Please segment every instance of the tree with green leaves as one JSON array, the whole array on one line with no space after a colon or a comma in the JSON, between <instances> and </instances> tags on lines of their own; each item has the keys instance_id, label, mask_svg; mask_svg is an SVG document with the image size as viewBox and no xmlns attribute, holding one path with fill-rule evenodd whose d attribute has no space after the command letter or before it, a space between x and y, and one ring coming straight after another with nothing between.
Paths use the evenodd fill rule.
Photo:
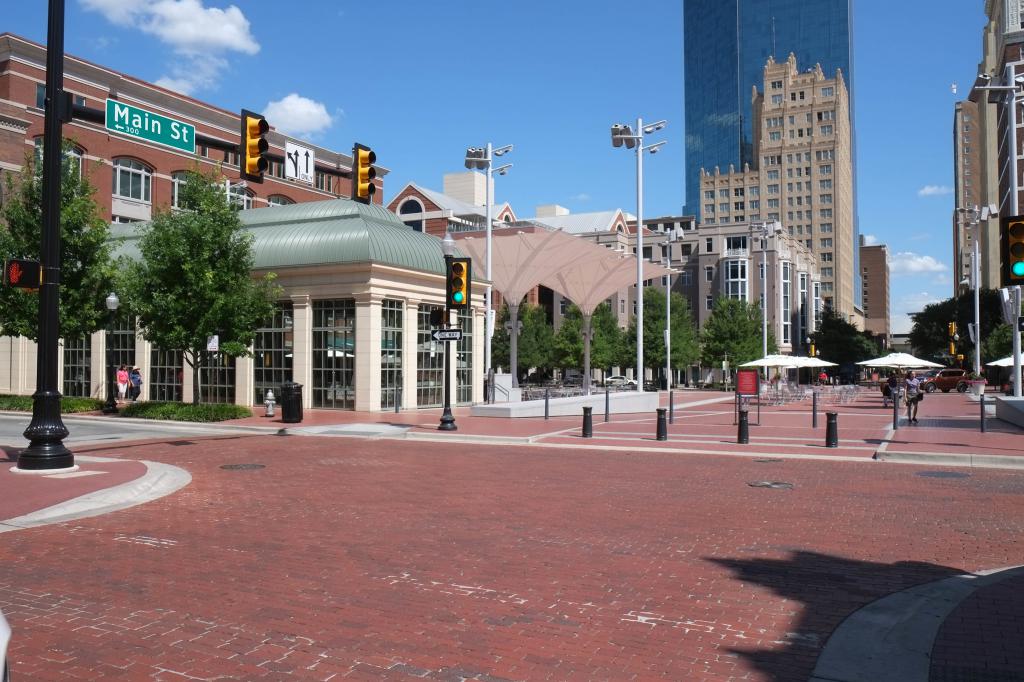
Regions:
<instances>
[{"instance_id":1,"label":"tree with green leaves","mask_svg":"<svg viewBox=\"0 0 1024 682\"><path fill-rule=\"evenodd\" d=\"M973 295L963 295L927 305L920 313L912 314L913 324L909 337L910 345L919 357L942 363L948 363L950 359L948 352L948 323L956 322L961 340L958 344L965 356L973 357L973 345L970 341L968 331L968 323L973 322L974 316ZM1002 322L1002 311L1000 295L996 289L981 289L979 293L981 337L983 344Z\"/></svg>"},{"instance_id":2,"label":"tree with green leaves","mask_svg":"<svg viewBox=\"0 0 1024 682\"><path fill-rule=\"evenodd\" d=\"M222 183L218 177L190 171L180 192L180 210L167 209L159 212L144 230L139 241L141 260L125 265L122 285L129 311L138 317L143 336L160 348L181 350L185 361L193 370L193 403L200 403L200 369L211 361L206 339L219 335L221 351L235 357L246 355L255 337L255 330L272 314L274 301L280 292L271 273L258 280L253 278L252 235L243 230L236 205L225 200Z\"/></svg>"},{"instance_id":3,"label":"tree with green leaves","mask_svg":"<svg viewBox=\"0 0 1024 682\"><path fill-rule=\"evenodd\" d=\"M881 355L879 347L869 334L860 331L831 308L826 308L822 314L820 323L811 338L822 359L847 368L860 361Z\"/></svg>"},{"instance_id":4,"label":"tree with green leaves","mask_svg":"<svg viewBox=\"0 0 1024 682\"><path fill-rule=\"evenodd\" d=\"M984 338L982 346L982 353L983 363L1000 359L1009 356L1012 352L1012 326L1001 322Z\"/></svg>"},{"instance_id":5,"label":"tree with green leaves","mask_svg":"<svg viewBox=\"0 0 1024 682\"><path fill-rule=\"evenodd\" d=\"M762 357L762 316L759 306L745 301L723 297L719 297L714 303L712 313L705 323L700 335L701 343L701 362L707 366L715 366L727 358L731 367L736 367L743 363ZM773 335L769 331L768 342L768 354L776 353L778 349Z\"/></svg>"},{"instance_id":6,"label":"tree with green leaves","mask_svg":"<svg viewBox=\"0 0 1024 682\"><path fill-rule=\"evenodd\" d=\"M617 362L623 335L607 301L596 307L590 321L591 336L590 353L590 367L600 367L605 373ZM554 352L555 364L564 368L582 368L586 372L585 348L583 334L586 318L575 304L570 306L554 339Z\"/></svg>"},{"instance_id":7,"label":"tree with green leaves","mask_svg":"<svg viewBox=\"0 0 1024 682\"><path fill-rule=\"evenodd\" d=\"M666 348L664 338L666 311L666 300L664 290L657 287L645 287L644 292L644 355L645 365L659 371L666 366ZM697 334L686 297L673 291L671 301L671 340L672 368L677 369L686 367L697 360L700 354ZM636 352L636 318L632 317L624 336L623 351L628 359L625 363L626 367L635 362Z\"/></svg>"},{"instance_id":8,"label":"tree with green leaves","mask_svg":"<svg viewBox=\"0 0 1024 682\"><path fill-rule=\"evenodd\" d=\"M522 324L518 342L518 366L521 379L527 375L530 368L535 368L542 372L549 370L554 366L554 333L551 325L548 321L545 309L541 306L525 304L520 307L519 318Z\"/></svg>"},{"instance_id":9,"label":"tree with green leaves","mask_svg":"<svg viewBox=\"0 0 1024 682\"><path fill-rule=\"evenodd\" d=\"M61 336L66 339L80 339L103 327L107 319L105 299L111 289L114 273L111 251L109 225L103 218L93 197L94 189L81 172L80 160L70 154L72 146L66 142L61 179L61 245L59 315ZM38 161L28 156L21 176L6 175L4 201L0 210L0 258L19 257L39 259L42 230L42 179ZM38 294L24 289L4 286L0 291L0 322L4 334L38 340Z\"/></svg>"}]
</instances>

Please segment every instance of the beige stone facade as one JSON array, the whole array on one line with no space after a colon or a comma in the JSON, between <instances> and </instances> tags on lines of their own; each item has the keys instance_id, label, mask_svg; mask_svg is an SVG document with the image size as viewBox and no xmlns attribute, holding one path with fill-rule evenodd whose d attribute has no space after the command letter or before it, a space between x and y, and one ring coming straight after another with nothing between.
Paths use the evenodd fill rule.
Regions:
<instances>
[{"instance_id":1,"label":"beige stone facade","mask_svg":"<svg viewBox=\"0 0 1024 682\"><path fill-rule=\"evenodd\" d=\"M978 103L968 100L955 103L953 138L955 185L954 189L955 205L952 218L953 234L953 261L954 265L953 296L960 295L966 288L960 283L970 272L970 259L974 246L977 230L963 210L982 205L982 184L981 151L983 147L979 115L980 109Z\"/></svg>"},{"instance_id":2,"label":"beige stone facade","mask_svg":"<svg viewBox=\"0 0 1024 682\"><path fill-rule=\"evenodd\" d=\"M831 79L817 66L801 73L792 54L784 63L769 59L765 67L763 89L752 93L752 105L756 168L702 169L701 188L701 228L754 221L780 221L788 235L814 253L820 270L822 303L848 317L855 315L854 260L855 256L852 136L847 88L840 70Z\"/></svg>"}]
</instances>

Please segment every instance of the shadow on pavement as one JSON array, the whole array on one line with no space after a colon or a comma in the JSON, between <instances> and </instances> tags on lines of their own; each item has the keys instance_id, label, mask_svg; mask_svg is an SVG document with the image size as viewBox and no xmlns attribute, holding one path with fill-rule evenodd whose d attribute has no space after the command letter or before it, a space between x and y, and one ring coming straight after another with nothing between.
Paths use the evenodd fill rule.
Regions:
<instances>
[{"instance_id":1,"label":"shadow on pavement","mask_svg":"<svg viewBox=\"0 0 1024 682\"><path fill-rule=\"evenodd\" d=\"M796 551L787 559L732 559L708 557L707 560L730 569L737 580L768 588L775 594L801 604L792 606L799 611L793 630L761 649L731 649L770 679L783 680L808 679L829 636L849 614L878 599L913 586L964 574L960 569L920 562L877 563L806 551Z\"/></svg>"}]
</instances>

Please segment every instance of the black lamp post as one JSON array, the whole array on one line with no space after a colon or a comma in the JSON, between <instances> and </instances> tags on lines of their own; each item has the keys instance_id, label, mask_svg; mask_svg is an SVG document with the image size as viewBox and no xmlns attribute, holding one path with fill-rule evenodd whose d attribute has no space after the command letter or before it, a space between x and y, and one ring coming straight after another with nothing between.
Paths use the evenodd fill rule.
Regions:
<instances>
[{"instance_id":1,"label":"black lamp post","mask_svg":"<svg viewBox=\"0 0 1024 682\"><path fill-rule=\"evenodd\" d=\"M119 299L116 294L112 291L104 301L109 312L109 318L106 348L106 353L108 369L108 377L107 400L102 410L104 414L115 414L119 411L116 405L115 393L116 389L115 374L113 359L113 350L110 342L114 329L114 323L117 310L119 306Z\"/></svg>"},{"instance_id":2,"label":"black lamp post","mask_svg":"<svg viewBox=\"0 0 1024 682\"><path fill-rule=\"evenodd\" d=\"M451 365L451 342L445 339L444 380L444 406L438 430L453 431L458 430L451 409L450 395L451 391L450 369ZM447 232L442 242L442 251L444 255L446 279L450 270L451 261L455 253L455 241ZM446 292L445 308L443 326L448 327L450 320L450 303Z\"/></svg>"}]
</instances>

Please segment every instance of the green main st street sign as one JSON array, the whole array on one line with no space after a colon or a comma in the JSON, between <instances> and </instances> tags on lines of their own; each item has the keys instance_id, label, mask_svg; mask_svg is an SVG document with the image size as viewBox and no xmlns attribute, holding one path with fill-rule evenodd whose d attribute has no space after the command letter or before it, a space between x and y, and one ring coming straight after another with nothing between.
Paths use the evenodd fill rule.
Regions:
<instances>
[{"instance_id":1,"label":"green main st street sign","mask_svg":"<svg viewBox=\"0 0 1024 682\"><path fill-rule=\"evenodd\" d=\"M195 126L130 105L111 99L106 99L105 127L109 130L195 154Z\"/></svg>"}]
</instances>

